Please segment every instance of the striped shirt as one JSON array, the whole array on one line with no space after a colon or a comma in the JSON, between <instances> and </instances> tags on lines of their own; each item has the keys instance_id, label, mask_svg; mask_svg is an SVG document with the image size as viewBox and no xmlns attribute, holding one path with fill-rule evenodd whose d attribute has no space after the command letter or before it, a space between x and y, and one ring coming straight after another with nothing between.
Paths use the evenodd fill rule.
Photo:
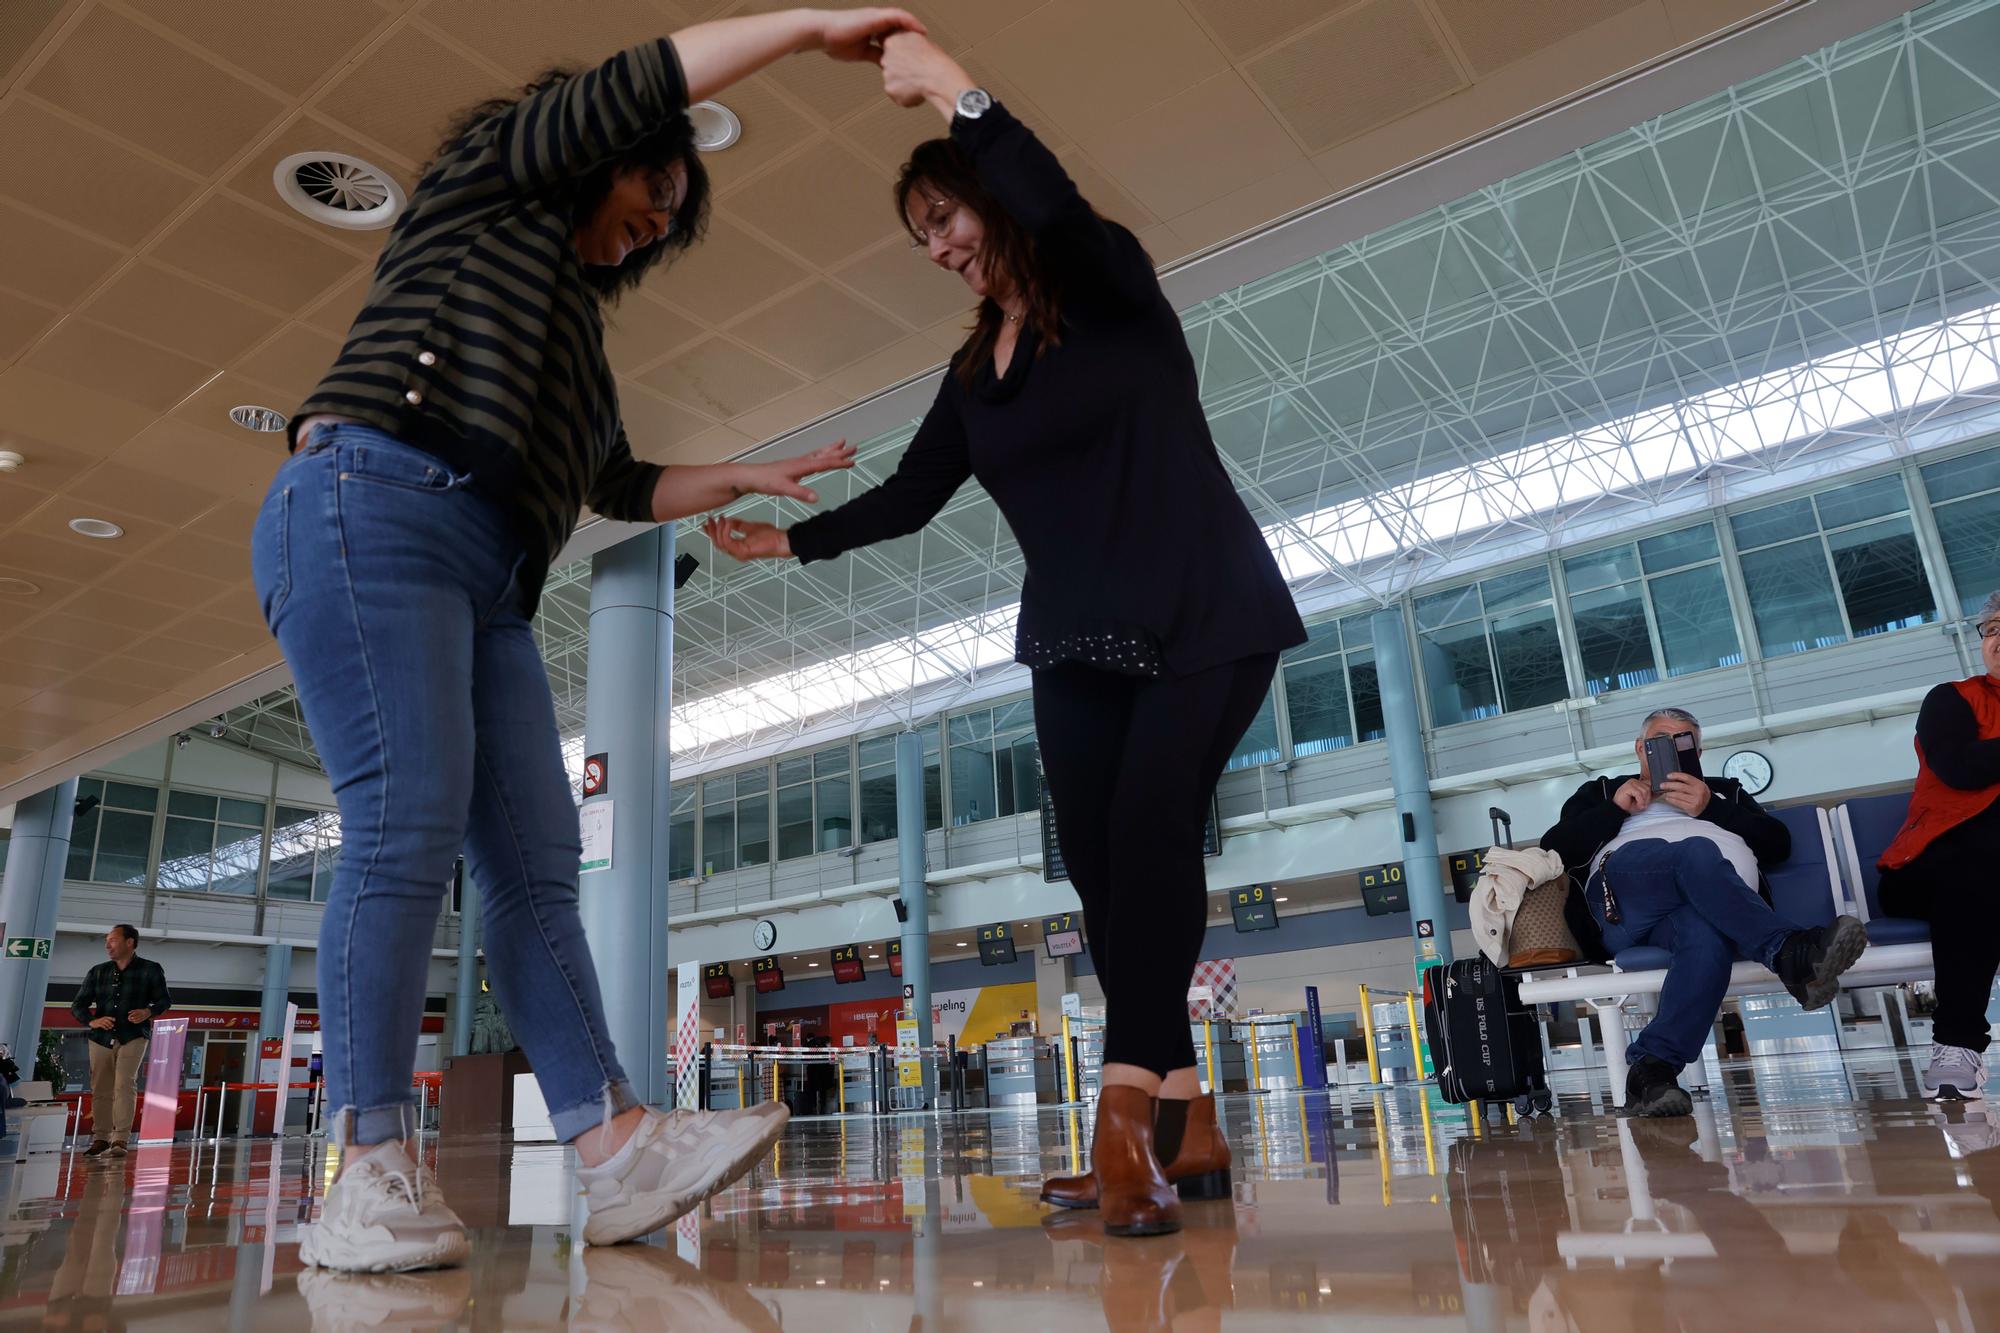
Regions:
<instances>
[{"instance_id":1,"label":"striped shirt","mask_svg":"<svg viewBox=\"0 0 2000 1333\"><path fill-rule=\"evenodd\" d=\"M508 510L526 553L522 584L532 602L586 505L608 518L649 522L660 467L633 459L620 416L615 382L603 350L603 316L575 249L566 186L686 108L686 82L672 43L663 38L621 52L600 66L518 103L466 132L430 167L396 222L338 360L294 416L294 429L315 415L358 420L435 454Z\"/></svg>"}]
</instances>

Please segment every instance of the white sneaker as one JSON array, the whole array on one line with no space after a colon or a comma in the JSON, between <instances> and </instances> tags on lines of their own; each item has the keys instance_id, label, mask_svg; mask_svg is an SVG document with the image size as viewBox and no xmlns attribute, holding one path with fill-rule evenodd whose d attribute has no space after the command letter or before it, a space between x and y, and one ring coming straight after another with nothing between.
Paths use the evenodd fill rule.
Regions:
<instances>
[{"instance_id":1,"label":"white sneaker","mask_svg":"<svg viewBox=\"0 0 2000 1333\"><path fill-rule=\"evenodd\" d=\"M311 1313L313 1333L348 1333L352 1330L404 1329L432 1329L457 1326L472 1298L472 1274L465 1268L432 1273L368 1275L340 1273L324 1269L309 1269L300 1273L296 1284Z\"/></svg>"},{"instance_id":2,"label":"white sneaker","mask_svg":"<svg viewBox=\"0 0 2000 1333\"><path fill-rule=\"evenodd\" d=\"M1926 1100L1984 1100L1988 1069L1983 1053L1945 1044L1933 1044L1929 1066L1923 1078L1923 1092Z\"/></svg>"},{"instance_id":3,"label":"white sneaker","mask_svg":"<svg viewBox=\"0 0 2000 1333\"><path fill-rule=\"evenodd\" d=\"M601 1167L580 1167L577 1174L590 1209L583 1238L588 1245L612 1245L639 1238L673 1221L734 1182L766 1155L782 1133L791 1113L781 1102L766 1102L745 1109L714 1112L646 1110L632 1137Z\"/></svg>"},{"instance_id":4,"label":"white sneaker","mask_svg":"<svg viewBox=\"0 0 2000 1333\"><path fill-rule=\"evenodd\" d=\"M366 1273L396 1272L461 1264L470 1250L465 1225L450 1209L429 1170L414 1165L400 1146L390 1145L376 1149L346 1168L327 1192L318 1225L304 1229L299 1256L305 1266Z\"/></svg>"}]
</instances>

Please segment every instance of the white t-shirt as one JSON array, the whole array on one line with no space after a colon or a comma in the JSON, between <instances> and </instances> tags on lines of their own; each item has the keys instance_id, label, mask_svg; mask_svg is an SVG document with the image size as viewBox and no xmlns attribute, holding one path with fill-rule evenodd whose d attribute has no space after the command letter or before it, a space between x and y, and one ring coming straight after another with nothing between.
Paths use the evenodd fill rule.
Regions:
<instances>
[{"instance_id":1,"label":"white t-shirt","mask_svg":"<svg viewBox=\"0 0 2000 1333\"><path fill-rule=\"evenodd\" d=\"M1602 849L1593 866L1593 874L1602 867L1614 852L1630 843L1652 838L1675 842L1694 837L1704 837L1714 842L1748 887L1755 891L1759 883L1759 868L1755 855L1741 836L1716 824L1689 816L1656 796L1645 809L1626 818L1617 836Z\"/></svg>"}]
</instances>

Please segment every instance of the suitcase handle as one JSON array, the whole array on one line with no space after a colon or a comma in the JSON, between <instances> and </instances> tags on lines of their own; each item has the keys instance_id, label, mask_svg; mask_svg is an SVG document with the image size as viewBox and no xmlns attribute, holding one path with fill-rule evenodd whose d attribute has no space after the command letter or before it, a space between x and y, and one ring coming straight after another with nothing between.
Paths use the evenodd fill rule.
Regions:
<instances>
[{"instance_id":1,"label":"suitcase handle","mask_svg":"<svg viewBox=\"0 0 2000 1333\"><path fill-rule=\"evenodd\" d=\"M1505 809L1493 805L1488 811L1494 845L1512 849L1511 816ZM1503 825L1505 832L1503 836Z\"/></svg>"}]
</instances>

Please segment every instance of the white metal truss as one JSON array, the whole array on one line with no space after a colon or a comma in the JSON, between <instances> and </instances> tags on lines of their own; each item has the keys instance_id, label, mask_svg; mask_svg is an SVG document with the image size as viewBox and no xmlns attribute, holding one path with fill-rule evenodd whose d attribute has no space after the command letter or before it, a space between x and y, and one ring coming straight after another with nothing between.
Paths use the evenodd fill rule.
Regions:
<instances>
[{"instance_id":1,"label":"white metal truss","mask_svg":"<svg viewBox=\"0 0 2000 1333\"><path fill-rule=\"evenodd\" d=\"M1183 312L1221 457L1293 580L1344 585L1353 599L1384 598L1527 540L1556 547L1612 514L1646 515L1744 480L1821 473L1859 438L1902 450L1932 416L2000 396L2000 0L1948 0ZM989 498L969 485L925 532L821 565L727 563L689 523L680 536L705 567L678 595L673 703L676 759L700 767L836 719L860 728L939 699L939 689L1008 661L1022 557ZM557 570L538 623L566 735L581 732L588 570ZM914 426L862 442L856 472L820 488L832 504L890 474ZM791 502L753 499L731 512L790 524L807 512Z\"/></svg>"}]
</instances>

